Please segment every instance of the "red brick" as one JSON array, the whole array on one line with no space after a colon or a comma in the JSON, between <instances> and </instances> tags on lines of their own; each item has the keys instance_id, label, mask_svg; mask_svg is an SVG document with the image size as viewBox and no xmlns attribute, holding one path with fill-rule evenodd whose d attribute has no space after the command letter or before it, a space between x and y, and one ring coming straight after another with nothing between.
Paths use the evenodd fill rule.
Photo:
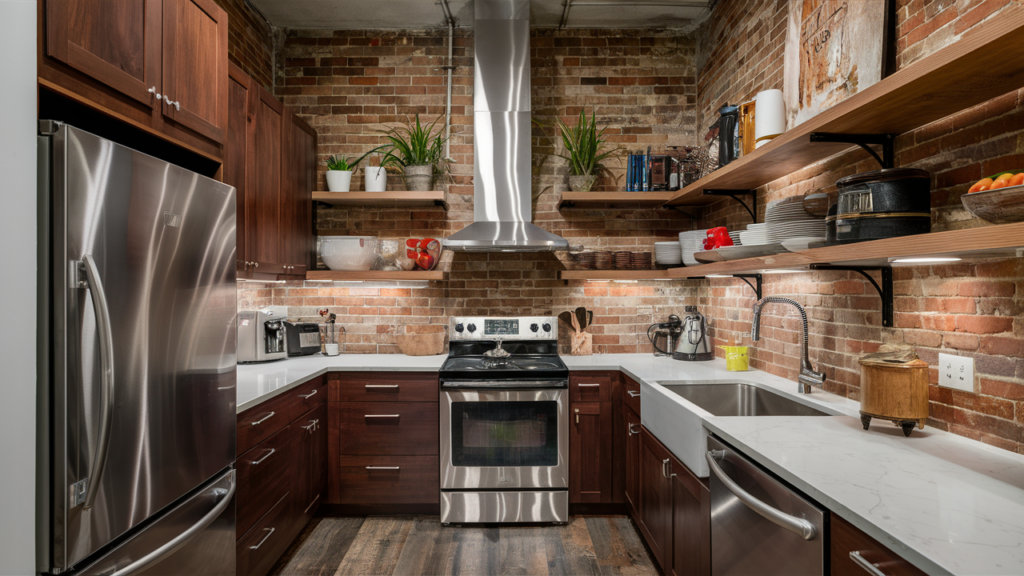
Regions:
<instances>
[{"instance_id":1,"label":"red brick","mask_svg":"<svg viewBox=\"0 0 1024 576\"><path fill-rule=\"evenodd\" d=\"M1024 339L993 336L986 336L981 338L980 343L980 352L987 354L996 355L1008 356L1020 358L1024 358Z\"/></svg>"},{"instance_id":2,"label":"red brick","mask_svg":"<svg viewBox=\"0 0 1024 576\"><path fill-rule=\"evenodd\" d=\"M980 389L981 393L991 396L1003 398L1010 400L1020 401L1024 401L1024 384L1007 381L1001 381L981 378L980 383Z\"/></svg>"},{"instance_id":3,"label":"red brick","mask_svg":"<svg viewBox=\"0 0 1024 576\"><path fill-rule=\"evenodd\" d=\"M1013 331L1013 318L993 316L971 316L963 315L956 317L956 330L960 332L966 332L978 334L993 334Z\"/></svg>"}]
</instances>

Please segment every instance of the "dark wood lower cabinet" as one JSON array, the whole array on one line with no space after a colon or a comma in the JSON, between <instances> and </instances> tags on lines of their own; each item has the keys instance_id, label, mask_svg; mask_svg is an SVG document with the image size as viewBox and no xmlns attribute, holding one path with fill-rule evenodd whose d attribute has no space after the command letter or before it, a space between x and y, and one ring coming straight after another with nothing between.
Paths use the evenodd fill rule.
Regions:
<instances>
[{"instance_id":1,"label":"dark wood lower cabinet","mask_svg":"<svg viewBox=\"0 0 1024 576\"><path fill-rule=\"evenodd\" d=\"M876 570L889 576L924 576L925 573L902 558L873 538L832 512L830 516L830 542L831 572L833 576L863 576L869 572L864 566L860 565L855 557L874 566Z\"/></svg>"},{"instance_id":2,"label":"dark wood lower cabinet","mask_svg":"<svg viewBox=\"0 0 1024 576\"><path fill-rule=\"evenodd\" d=\"M624 405L622 409L623 429L616 432L621 436L625 436L623 467L625 471L624 490L624 498L629 512L638 523L641 517L639 513L640 478L641 428L641 419L630 407Z\"/></svg>"},{"instance_id":3,"label":"dark wood lower cabinet","mask_svg":"<svg viewBox=\"0 0 1024 576\"><path fill-rule=\"evenodd\" d=\"M280 498L260 520L257 524L236 542L236 574L240 576L262 576L268 574L276 562L286 550L294 537L290 511L292 504L290 491Z\"/></svg>"},{"instance_id":4,"label":"dark wood lower cabinet","mask_svg":"<svg viewBox=\"0 0 1024 576\"><path fill-rule=\"evenodd\" d=\"M671 453L644 427L641 432L640 469L640 516L637 523L657 563L666 573L671 565L673 500L672 482L668 470L672 458Z\"/></svg>"},{"instance_id":5,"label":"dark wood lower cabinet","mask_svg":"<svg viewBox=\"0 0 1024 576\"><path fill-rule=\"evenodd\" d=\"M710 523L710 497L709 488L678 460L673 456L670 461L673 503L672 522L672 560L664 571L673 576L694 575L711 576Z\"/></svg>"},{"instance_id":6,"label":"dark wood lower cabinet","mask_svg":"<svg viewBox=\"0 0 1024 576\"><path fill-rule=\"evenodd\" d=\"M570 402L569 495L571 504L598 503L612 503L612 428L613 418L611 402Z\"/></svg>"}]
</instances>

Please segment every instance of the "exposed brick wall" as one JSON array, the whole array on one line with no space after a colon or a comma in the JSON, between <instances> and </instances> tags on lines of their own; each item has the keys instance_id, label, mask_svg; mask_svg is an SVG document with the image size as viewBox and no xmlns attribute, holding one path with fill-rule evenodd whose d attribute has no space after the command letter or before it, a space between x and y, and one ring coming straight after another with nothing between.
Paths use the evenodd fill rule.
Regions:
<instances>
[{"instance_id":1,"label":"exposed brick wall","mask_svg":"<svg viewBox=\"0 0 1024 576\"><path fill-rule=\"evenodd\" d=\"M229 19L229 59L268 90L273 92L274 30L259 14L254 11L242 0L215 0L227 12Z\"/></svg>"},{"instance_id":2,"label":"exposed brick wall","mask_svg":"<svg viewBox=\"0 0 1024 576\"><path fill-rule=\"evenodd\" d=\"M879 300L873 288L855 273L821 272L765 276L764 294L790 296L806 305L811 319L810 351L813 363L829 375L826 390L859 399L859 356L885 343L904 343L916 346L921 357L932 365L932 384L937 382L938 351L974 357L976 375L974 393L931 387L931 425L1024 454L1024 323L1024 265L1017 259L942 266L899 267L895 271L895 328L881 328ZM987 225L964 211L959 198L975 180L994 171L1024 167L1024 90L1015 91L897 138L897 165L924 168L932 173L933 231ZM720 46L739 46L740 59L710 57L699 75L698 103L707 127L720 103L745 101L764 88L782 88L781 76L765 75L762 84L751 80L745 62L764 62L763 69L772 69L784 49L785 31L750 41L755 24L740 16L749 3L724 0L701 32L703 50L713 37L712 56ZM897 65L904 67L957 39L980 22L1020 2L992 1L984 2L897 0ZM877 164L861 151L840 155L771 183L757 191L761 222L768 202L795 195L821 191L835 194L835 181L846 175L877 169ZM752 366L794 379L799 367L799 321L793 310L773 304L765 309L763 339L751 349ZM711 280L700 299L715 320L712 335L720 340L749 338L753 293L738 280ZM704 211L706 224L742 228L750 218L737 203L718 202ZM749 9L755 20L785 23L785 5L767 1Z\"/></svg>"}]
</instances>

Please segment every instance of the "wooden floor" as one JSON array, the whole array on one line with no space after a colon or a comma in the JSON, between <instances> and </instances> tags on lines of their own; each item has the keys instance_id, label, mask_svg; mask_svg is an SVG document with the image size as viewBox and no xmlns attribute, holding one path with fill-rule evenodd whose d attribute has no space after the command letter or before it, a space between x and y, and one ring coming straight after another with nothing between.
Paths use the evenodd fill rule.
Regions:
<instances>
[{"instance_id":1,"label":"wooden floor","mask_svg":"<svg viewBox=\"0 0 1024 576\"><path fill-rule=\"evenodd\" d=\"M625 516L575 516L569 524L562 526L441 526L437 516L409 517L372 516L315 518L274 569L273 574L292 576L321 575L582 575L655 575L659 573L631 520Z\"/></svg>"}]
</instances>

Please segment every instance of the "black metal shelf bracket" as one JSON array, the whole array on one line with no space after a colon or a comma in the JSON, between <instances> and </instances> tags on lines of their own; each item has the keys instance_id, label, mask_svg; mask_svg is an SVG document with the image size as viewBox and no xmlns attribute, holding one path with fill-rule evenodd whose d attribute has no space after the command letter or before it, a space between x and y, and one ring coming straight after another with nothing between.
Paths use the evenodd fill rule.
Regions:
<instances>
[{"instance_id":1,"label":"black metal shelf bracket","mask_svg":"<svg viewBox=\"0 0 1024 576\"><path fill-rule=\"evenodd\" d=\"M681 213L686 216L691 220L695 221L700 219L700 217L689 211L680 206L674 205L667 205L667 207L675 210Z\"/></svg>"},{"instance_id":2,"label":"black metal shelf bracket","mask_svg":"<svg viewBox=\"0 0 1024 576\"><path fill-rule=\"evenodd\" d=\"M703 189L703 195L724 196L729 197L738 202L744 207L751 216L754 223L757 223L757 197L756 190L744 189ZM738 197L744 195L750 195L752 200L752 207Z\"/></svg>"},{"instance_id":3,"label":"black metal shelf bracket","mask_svg":"<svg viewBox=\"0 0 1024 576\"><path fill-rule=\"evenodd\" d=\"M882 326L887 327L894 327L894 300L892 268L888 266L862 267L852 266L840 266L813 264L809 266L813 270L832 270L857 272L869 281L879 294L882 304ZM870 275L866 271L878 270L881 274L881 285Z\"/></svg>"},{"instance_id":4,"label":"black metal shelf bracket","mask_svg":"<svg viewBox=\"0 0 1024 576\"><path fill-rule=\"evenodd\" d=\"M756 274L729 274L715 275L714 277L726 277L738 278L742 280L755 292L757 301L762 298L762 274L758 273ZM690 280L704 280L710 278L707 276L686 277ZM756 286L749 281L748 279L754 279L756 282Z\"/></svg>"},{"instance_id":5,"label":"black metal shelf bracket","mask_svg":"<svg viewBox=\"0 0 1024 576\"><path fill-rule=\"evenodd\" d=\"M810 142L831 142L848 143L858 145L866 151L884 168L894 168L894 145L896 134L852 134L817 132L812 132L810 136ZM881 156L868 145L881 145L883 151Z\"/></svg>"}]
</instances>

